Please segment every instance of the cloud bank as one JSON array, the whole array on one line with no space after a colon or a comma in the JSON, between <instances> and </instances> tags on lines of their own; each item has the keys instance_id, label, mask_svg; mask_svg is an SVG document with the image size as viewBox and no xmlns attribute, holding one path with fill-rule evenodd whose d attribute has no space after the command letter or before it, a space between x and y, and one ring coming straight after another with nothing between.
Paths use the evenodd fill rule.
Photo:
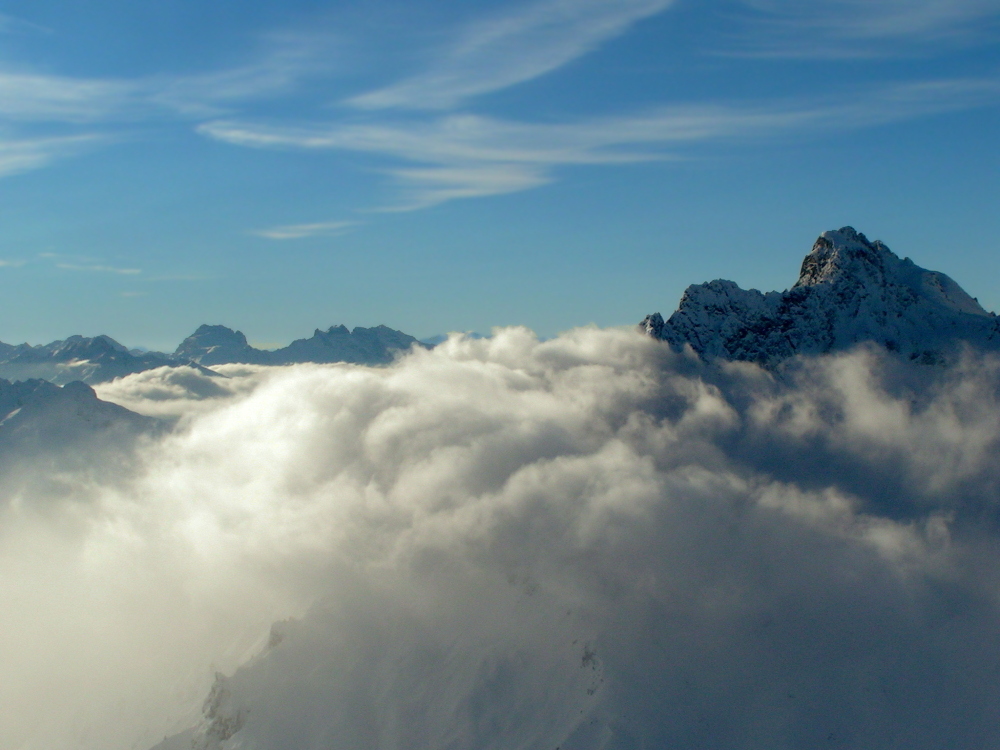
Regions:
<instances>
[{"instance_id":1,"label":"cloud bank","mask_svg":"<svg viewBox=\"0 0 1000 750\"><path fill-rule=\"evenodd\" d=\"M631 331L578 329L542 343L526 329L511 328L482 341L455 337L431 351L415 351L388 368L309 365L227 369L227 380L165 370L140 373L105 387L101 396L181 416L173 433L137 446L134 461L104 461L4 492L0 530L0 669L0 746L109 749L151 746L172 735L162 748L386 747L613 748L989 747L997 743L1000 690L997 525L1000 360L971 354L953 369L901 367L873 349L804 361L777 378L747 363L710 367Z\"/></svg>"}]
</instances>

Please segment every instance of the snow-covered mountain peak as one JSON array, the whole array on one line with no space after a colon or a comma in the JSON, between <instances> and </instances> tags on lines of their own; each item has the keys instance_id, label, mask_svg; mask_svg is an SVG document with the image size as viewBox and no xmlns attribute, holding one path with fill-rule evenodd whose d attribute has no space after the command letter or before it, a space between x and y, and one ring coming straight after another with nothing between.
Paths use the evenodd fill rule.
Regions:
<instances>
[{"instance_id":1,"label":"snow-covered mountain peak","mask_svg":"<svg viewBox=\"0 0 1000 750\"><path fill-rule=\"evenodd\" d=\"M908 258L901 259L879 240L872 242L852 227L844 227L839 230L824 232L816 241L811 251L803 260L798 280L792 289L826 284L864 286L876 289L908 289L919 298L955 312L984 316L990 315L956 283L945 274L920 268Z\"/></svg>"},{"instance_id":2,"label":"snow-covered mountain peak","mask_svg":"<svg viewBox=\"0 0 1000 750\"><path fill-rule=\"evenodd\" d=\"M180 344L174 352L173 357L190 360L206 366L236 361L241 362L262 363L266 353L262 353L250 346L244 334L240 331L229 328L223 325L215 325L203 324Z\"/></svg>"},{"instance_id":3,"label":"snow-covered mountain peak","mask_svg":"<svg viewBox=\"0 0 1000 750\"><path fill-rule=\"evenodd\" d=\"M878 283L884 281L887 269L900 261L881 241L871 242L862 234L850 227L845 227L839 230L824 232L815 242L811 251L803 260L799 278L793 288L836 282L844 278L865 279Z\"/></svg>"},{"instance_id":4,"label":"snow-covered mountain peak","mask_svg":"<svg viewBox=\"0 0 1000 750\"><path fill-rule=\"evenodd\" d=\"M1000 321L945 274L920 268L908 258L901 259L880 241L871 241L851 227L822 233L802 262L798 281L789 291L764 293L743 289L731 281L718 280L688 287L677 310L666 322L657 314L649 316L639 325L645 333L679 347L686 344L705 356L773 363L797 354L814 354L845 348L864 341L874 341L913 360L937 361L962 341L984 348L1000 349Z\"/></svg>"}]
</instances>

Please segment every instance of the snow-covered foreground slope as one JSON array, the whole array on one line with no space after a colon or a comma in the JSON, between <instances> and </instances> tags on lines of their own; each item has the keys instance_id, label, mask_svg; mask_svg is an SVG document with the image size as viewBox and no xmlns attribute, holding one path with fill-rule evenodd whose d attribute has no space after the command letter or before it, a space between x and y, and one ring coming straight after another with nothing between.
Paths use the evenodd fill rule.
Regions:
<instances>
[{"instance_id":1,"label":"snow-covered foreground slope","mask_svg":"<svg viewBox=\"0 0 1000 750\"><path fill-rule=\"evenodd\" d=\"M1000 350L1000 319L983 308L946 275L918 267L908 259L900 259L879 241L872 242L850 227L823 233L802 263L799 279L792 288L782 293L740 289L733 281L719 280L688 287L677 309L666 322L657 312L641 322L640 329L679 348L688 345L701 355L773 364L797 354L815 354L846 349L861 342L872 341L910 360L933 363L954 356L962 342L987 350Z\"/></svg>"},{"instance_id":2,"label":"snow-covered foreground slope","mask_svg":"<svg viewBox=\"0 0 1000 750\"><path fill-rule=\"evenodd\" d=\"M973 748L1000 746L1000 551L997 515L1000 492L1000 359L972 352L948 367L913 367L874 347L799 362L778 377L747 362L708 364L632 331L580 329L542 343L524 329L506 329L487 340L454 339L383 368L336 365L229 368L224 379L170 369L142 373L107 386L137 408L146 393L156 413L185 413L174 432L139 448L139 466L93 463L14 492L0 489L0 747L119 749L538 748Z\"/></svg>"}]
</instances>

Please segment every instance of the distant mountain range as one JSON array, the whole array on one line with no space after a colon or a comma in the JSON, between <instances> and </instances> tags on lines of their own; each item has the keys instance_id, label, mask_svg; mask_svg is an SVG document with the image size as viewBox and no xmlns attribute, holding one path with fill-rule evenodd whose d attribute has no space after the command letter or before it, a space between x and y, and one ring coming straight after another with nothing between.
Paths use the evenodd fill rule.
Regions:
<instances>
[{"instance_id":1,"label":"distant mountain range","mask_svg":"<svg viewBox=\"0 0 1000 750\"><path fill-rule=\"evenodd\" d=\"M16 346L0 343L0 377L10 380L43 379L59 385L74 381L83 381L92 384L111 380L117 377L177 363L174 359L161 353L130 350L111 338L103 335L87 338L77 335L45 345L34 346L23 344Z\"/></svg>"},{"instance_id":2,"label":"distant mountain range","mask_svg":"<svg viewBox=\"0 0 1000 750\"><path fill-rule=\"evenodd\" d=\"M744 290L732 281L720 280L689 286L675 311L666 321L656 312L639 323L640 330L679 349L689 344L702 357L751 361L771 366L799 354L818 354L845 349L865 341L875 342L911 361L927 363L945 361L963 341L980 349L1000 350L1000 318L985 309L946 274L923 269L907 258L902 260L880 241L872 242L851 227L823 233L803 261L797 283L784 293ZM0 445L30 421L48 424L48 418L32 417L50 409L77 425L127 422L135 429L145 418L98 400L87 386L162 366L191 366L215 375L206 367L232 363L271 365L344 362L371 365L386 364L411 347L434 345L382 325L371 328L335 326L272 351L251 347L243 333L220 325L202 325L170 354L129 349L107 336L74 337L40 346L0 344Z\"/></svg>"},{"instance_id":3,"label":"distant mountain range","mask_svg":"<svg viewBox=\"0 0 1000 750\"><path fill-rule=\"evenodd\" d=\"M803 261L798 280L788 291L763 293L755 289L745 290L732 281L718 280L687 287L677 310L665 322L659 312L648 316L639 324L640 330L679 349L689 344L702 357L751 361L771 366L798 354L818 354L845 349L865 341L875 342L911 361L930 363L944 361L964 342L986 350L1000 350L1000 318L985 309L945 274L920 268L908 258L901 259L880 241L872 242L851 227L823 233Z\"/></svg>"},{"instance_id":4,"label":"distant mountain range","mask_svg":"<svg viewBox=\"0 0 1000 750\"><path fill-rule=\"evenodd\" d=\"M43 379L61 386L76 380L91 384L109 381L115 378L163 366L190 366L202 369L206 366L233 363L274 364L347 362L370 365L388 364L399 351L405 351L413 345L424 346L413 337L382 325L372 328L357 327L352 332L343 326L334 326L325 331L316 330L312 338L296 340L286 347L273 351L257 349L249 345L243 333L220 325L202 325L171 354L131 350L104 334L91 338L77 335L45 345L11 345L0 342L0 378L11 380Z\"/></svg>"},{"instance_id":5,"label":"distant mountain range","mask_svg":"<svg viewBox=\"0 0 1000 750\"><path fill-rule=\"evenodd\" d=\"M329 327L326 331L316 330L311 338L296 340L284 348L273 350L258 349L249 345L244 334L221 325L202 325L192 335L185 339L171 356L177 360L194 362L206 366L233 363L280 365L309 362L320 363L344 362L371 365L390 363L397 352L404 351L414 345L423 346L414 337L382 325L371 328L356 327L352 332L343 325Z\"/></svg>"},{"instance_id":6,"label":"distant mountain range","mask_svg":"<svg viewBox=\"0 0 1000 750\"><path fill-rule=\"evenodd\" d=\"M160 420L142 416L115 404L99 400L90 385L162 366L189 366L217 376L205 366L234 363L278 365L305 362L346 362L373 365L390 363L396 354L420 343L411 336L383 326L350 330L338 325L274 351L257 349L249 345L243 333L218 325L202 325L171 354L130 350L106 335L89 338L75 336L43 346L0 344L0 469L4 470L15 462L40 455L57 456L65 463L69 452L82 461L87 451L118 445L124 450L139 433L153 432L166 426Z\"/></svg>"}]
</instances>

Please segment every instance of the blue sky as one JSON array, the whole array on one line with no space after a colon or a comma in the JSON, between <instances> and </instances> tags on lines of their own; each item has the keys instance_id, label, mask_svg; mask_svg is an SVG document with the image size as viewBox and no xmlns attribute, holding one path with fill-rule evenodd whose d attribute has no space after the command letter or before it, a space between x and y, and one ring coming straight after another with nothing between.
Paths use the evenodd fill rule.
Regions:
<instances>
[{"instance_id":1,"label":"blue sky","mask_svg":"<svg viewBox=\"0 0 1000 750\"><path fill-rule=\"evenodd\" d=\"M1000 310L1000 210L1000 0L530 0L526 2L284 2L163 0L157 3L0 0L0 341L40 343L69 335L106 333L128 344L171 349L202 321L239 327L258 345L279 345L330 325L388 325L419 336L521 323L546 336L579 324L632 324L651 311L671 312L686 285L722 276L761 289L784 289L794 281L800 260L819 232L849 223L923 265L951 275L989 309Z\"/></svg>"}]
</instances>

